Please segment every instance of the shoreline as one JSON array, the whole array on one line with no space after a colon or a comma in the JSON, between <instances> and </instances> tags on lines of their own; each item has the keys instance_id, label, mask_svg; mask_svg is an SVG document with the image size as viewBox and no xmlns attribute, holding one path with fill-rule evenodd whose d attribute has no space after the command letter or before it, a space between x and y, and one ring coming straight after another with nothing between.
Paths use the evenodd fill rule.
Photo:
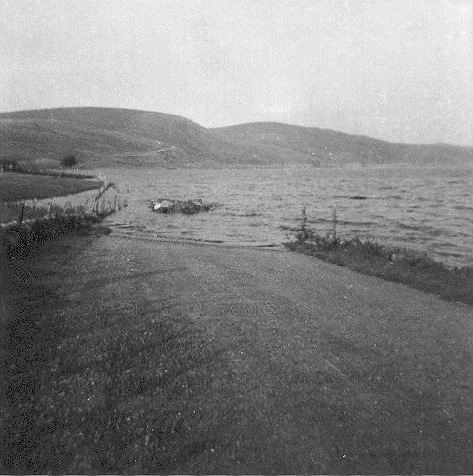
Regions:
<instances>
[{"instance_id":1,"label":"shoreline","mask_svg":"<svg viewBox=\"0 0 473 476\"><path fill-rule=\"evenodd\" d=\"M318 259L341 267L345 267L366 276L373 276L389 282L399 283L424 292L432 293L448 301L457 301L473 306L473 267L468 266L460 267L450 267L439 261L435 261L426 255L407 249L388 247L367 241L363 242L356 238L351 240L334 240L326 237L316 236L310 239L300 239L283 244L288 250Z\"/></svg>"},{"instance_id":2,"label":"shoreline","mask_svg":"<svg viewBox=\"0 0 473 476\"><path fill-rule=\"evenodd\" d=\"M309 256L342 267L346 267L365 276L373 276L389 282L399 283L424 292L432 293L448 301L458 301L468 305L473 305L473 267L449 267L441 262L434 261L425 254L417 253L411 250L385 247L376 243L366 242L366 244L357 239L348 241L340 240L336 244L321 236L317 242L296 240L279 244L272 243L255 245L206 240L130 234L114 231L109 227L101 225L104 217L114 211L99 215L67 215L48 218L26 220L22 223L1 224L0 234L3 244L9 251L18 245L22 253L29 253L28 248L34 249L43 242L61 235L80 232L80 234L95 233L91 228L96 228L99 233L112 233L115 238L138 242L150 242L189 245L199 247L213 247L229 249L257 249L275 252L283 252L287 250Z\"/></svg>"}]
</instances>

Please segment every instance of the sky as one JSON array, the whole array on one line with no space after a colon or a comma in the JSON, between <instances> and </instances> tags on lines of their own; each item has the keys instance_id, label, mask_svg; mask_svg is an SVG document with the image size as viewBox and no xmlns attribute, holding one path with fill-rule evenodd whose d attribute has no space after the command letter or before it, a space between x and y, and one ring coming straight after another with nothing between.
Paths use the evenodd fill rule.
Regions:
<instances>
[{"instance_id":1,"label":"sky","mask_svg":"<svg viewBox=\"0 0 473 476\"><path fill-rule=\"evenodd\" d=\"M131 108L182 115L208 128L257 121L275 121L366 135L394 142L425 143L441 142L473 146L473 0L56 0L1 0L0 5L0 112L42 108L87 106Z\"/></svg>"}]
</instances>

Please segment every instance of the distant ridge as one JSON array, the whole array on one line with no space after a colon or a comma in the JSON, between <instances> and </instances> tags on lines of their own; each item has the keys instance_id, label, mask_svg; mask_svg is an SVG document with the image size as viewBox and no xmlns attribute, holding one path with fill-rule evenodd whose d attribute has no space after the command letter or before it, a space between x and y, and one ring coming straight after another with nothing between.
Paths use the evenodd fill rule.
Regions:
<instances>
[{"instance_id":1,"label":"distant ridge","mask_svg":"<svg viewBox=\"0 0 473 476\"><path fill-rule=\"evenodd\" d=\"M284 149L293 150L316 157L324 165L345 165L349 164L372 165L386 165L396 163L403 163L418 166L447 165L473 165L473 147L458 146L443 144L410 144L392 143L381 140L359 135L354 135L327 129L290 125L274 122L261 122L244 124L214 129L212 129L236 140L246 140L260 144L277 145Z\"/></svg>"},{"instance_id":2,"label":"distant ridge","mask_svg":"<svg viewBox=\"0 0 473 476\"><path fill-rule=\"evenodd\" d=\"M220 128L207 129L184 117L161 113L124 109L86 107L88 108L65 108L23 111L0 114L0 158L10 158L27 162L58 164L65 155L72 154L77 156L82 166L93 167L119 166L203 167L261 166L331 166L409 164L416 166L473 166L473 148L442 144L422 145L395 144L363 136L352 135L330 130L271 122L252 123Z\"/></svg>"}]
</instances>

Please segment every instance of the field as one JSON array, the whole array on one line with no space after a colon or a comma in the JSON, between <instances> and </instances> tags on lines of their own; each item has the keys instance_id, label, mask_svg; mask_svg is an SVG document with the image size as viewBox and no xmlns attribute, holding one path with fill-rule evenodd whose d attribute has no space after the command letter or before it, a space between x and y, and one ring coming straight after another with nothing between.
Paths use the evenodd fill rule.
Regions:
<instances>
[{"instance_id":1,"label":"field","mask_svg":"<svg viewBox=\"0 0 473 476\"><path fill-rule=\"evenodd\" d=\"M3 172L0 176L0 201L13 201L34 199L35 198L40 199L57 196L64 196L88 190L97 189L101 186L101 182L94 180L49 176L39 175L30 175L7 172Z\"/></svg>"}]
</instances>

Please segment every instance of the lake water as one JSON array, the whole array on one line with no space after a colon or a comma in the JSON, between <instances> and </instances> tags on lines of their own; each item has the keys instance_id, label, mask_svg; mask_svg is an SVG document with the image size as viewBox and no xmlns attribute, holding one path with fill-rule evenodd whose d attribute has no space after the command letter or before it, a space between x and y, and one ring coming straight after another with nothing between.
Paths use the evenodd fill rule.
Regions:
<instances>
[{"instance_id":1,"label":"lake water","mask_svg":"<svg viewBox=\"0 0 473 476\"><path fill-rule=\"evenodd\" d=\"M127 198L129 207L106 220L117 232L140 236L216 241L247 246L270 245L279 246L292 237L301 223L301 207L306 206L308 226L323 234L332 229L332 214L335 207L338 221L337 234L349 237L357 236L384 244L405 247L428 253L432 257L454 266L473 265L473 169L389 169L280 168L276 169L240 169L222 170L180 169L176 170L158 169L100 169L108 178L116 183L122 196ZM167 215L152 212L148 207L147 200L159 198L180 199L199 199L219 204L213 211L189 216L177 214Z\"/></svg>"}]
</instances>

